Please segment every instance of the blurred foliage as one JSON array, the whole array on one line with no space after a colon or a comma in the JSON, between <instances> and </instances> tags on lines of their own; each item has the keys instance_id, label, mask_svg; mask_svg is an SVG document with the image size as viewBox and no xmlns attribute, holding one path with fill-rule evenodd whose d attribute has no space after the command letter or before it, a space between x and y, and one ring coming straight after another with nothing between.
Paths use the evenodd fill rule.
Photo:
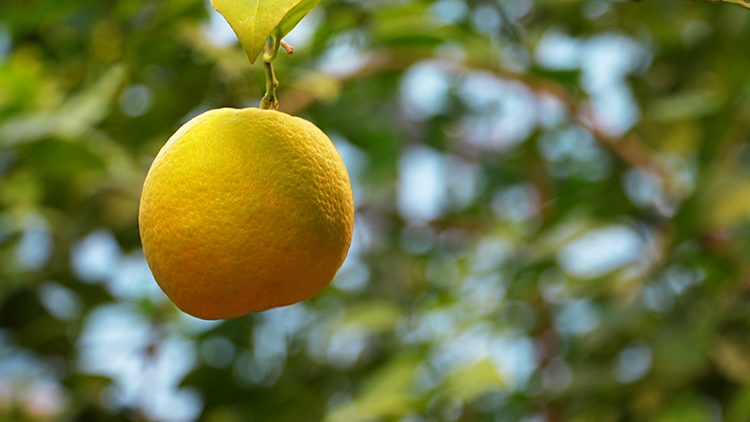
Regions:
<instances>
[{"instance_id":1,"label":"blurred foliage","mask_svg":"<svg viewBox=\"0 0 750 422\"><path fill-rule=\"evenodd\" d=\"M298 49L277 59L281 109L313 121L333 138L348 165L358 206L355 240L347 262L329 288L303 304L227 321L201 322L179 313L156 288L140 252L136 215L141 184L152 158L174 130L191 117L210 108L256 106L265 89L262 67L252 66L226 24L203 0L2 0L0 12L0 421L311 421L740 422L750 420L750 147L749 9L712 1L518 0L324 0L288 38Z\"/></svg>"}]
</instances>

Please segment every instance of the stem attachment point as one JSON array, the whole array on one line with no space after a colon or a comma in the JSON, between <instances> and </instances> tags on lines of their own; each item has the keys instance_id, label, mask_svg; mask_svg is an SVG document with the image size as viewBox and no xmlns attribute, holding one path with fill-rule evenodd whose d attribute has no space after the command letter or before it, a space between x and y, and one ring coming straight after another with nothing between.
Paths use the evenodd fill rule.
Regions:
<instances>
[{"instance_id":1,"label":"stem attachment point","mask_svg":"<svg viewBox=\"0 0 750 422\"><path fill-rule=\"evenodd\" d=\"M272 62L263 61L266 77L266 92L260 103L260 109L278 109L279 105L278 99L276 95L276 88L278 88L279 83L276 77Z\"/></svg>"}]
</instances>

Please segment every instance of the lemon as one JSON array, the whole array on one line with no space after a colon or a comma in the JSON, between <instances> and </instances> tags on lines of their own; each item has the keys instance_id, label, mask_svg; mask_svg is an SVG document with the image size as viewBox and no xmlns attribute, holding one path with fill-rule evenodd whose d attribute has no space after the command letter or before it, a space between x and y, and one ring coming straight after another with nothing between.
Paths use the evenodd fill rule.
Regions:
<instances>
[{"instance_id":1,"label":"lemon","mask_svg":"<svg viewBox=\"0 0 750 422\"><path fill-rule=\"evenodd\" d=\"M330 139L318 128L306 120L273 110L224 108L206 112L190 120L171 137L157 155L144 182L139 211L139 228L146 260L162 290L184 312L202 319L230 318L296 303L309 298L329 284L345 259L351 242L354 219L352 189L344 163Z\"/></svg>"}]
</instances>

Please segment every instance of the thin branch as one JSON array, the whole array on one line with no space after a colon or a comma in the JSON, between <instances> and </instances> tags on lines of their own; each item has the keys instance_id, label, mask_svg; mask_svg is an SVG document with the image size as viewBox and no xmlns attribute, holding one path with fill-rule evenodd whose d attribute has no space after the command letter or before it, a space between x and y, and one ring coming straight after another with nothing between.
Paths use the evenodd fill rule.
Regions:
<instances>
[{"instance_id":1,"label":"thin branch","mask_svg":"<svg viewBox=\"0 0 750 422\"><path fill-rule=\"evenodd\" d=\"M587 105L586 98L579 98L572 96L565 87L554 81L526 74L512 72L480 62L470 62L465 64L454 63L461 71L482 70L491 72L501 78L520 82L537 94L546 94L552 96L565 105L568 115L575 121L590 131L599 142L611 151L622 161L631 166L647 169L663 177L666 173L652 149L638 136L632 132L616 137L611 136L605 133L585 118ZM342 84L368 76L386 71L407 69L413 64L422 60L433 58L429 53L424 55L416 54L409 52L405 54L380 52L373 54L367 64L356 72L346 75L335 77L338 83ZM295 89L283 93L286 113L293 113L298 110L305 108L318 99L315 93Z\"/></svg>"},{"instance_id":2,"label":"thin branch","mask_svg":"<svg viewBox=\"0 0 750 422\"><path fill-rule=\"evenodd\" d=\"M750 2L749 2L745 0L690 0L694 2L705 3L723 3L735 5L749 9L750 9Z\"/></svg>"},{"instance_id":3,"label":"thin branch","mask_svg":"<svg viewBox=\"0 0 750 422\"><path fill-rule=\"evenodd\" d=\"M288 54L293 54L294 52L294 47L286 42L282 40L280 42L282 48L284 48Z\"/></svg>"},{"instance_id":4,"label":"thin branch","mask_svg":"<svg viewBox=\"0 0 750 422\"><path fill-rule=\"evenodd\" d=\"M710 0L711 2L716 3L725 3L737 5L745 8L750 9L750 3L749 3L744 0Z\"/></svg>"}]
</instances>

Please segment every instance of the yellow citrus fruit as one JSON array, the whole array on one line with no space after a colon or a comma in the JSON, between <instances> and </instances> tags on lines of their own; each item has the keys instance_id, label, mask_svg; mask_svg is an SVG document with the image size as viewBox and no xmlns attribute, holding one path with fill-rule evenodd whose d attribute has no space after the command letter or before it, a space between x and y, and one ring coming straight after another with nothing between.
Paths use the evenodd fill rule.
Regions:
<instances>
[{"instance_id":1,"label":"yellow citrus fruit","mask_svg":"<svg viewBox=\"0 0 750 422\"><path fill-rule=\"evenodd\" d=\"M273 110L224 108L209 111L190 120L171 137L155 158L144 183L139 212L139 227L145 256L157 282L169 298L184 312L203 319L229 318L296 303L309 298L328 285L344 261L351 242L354 218L352 190L344 163L331 141L320 129L306 120Z\"/></svg>"}]
</instances>

